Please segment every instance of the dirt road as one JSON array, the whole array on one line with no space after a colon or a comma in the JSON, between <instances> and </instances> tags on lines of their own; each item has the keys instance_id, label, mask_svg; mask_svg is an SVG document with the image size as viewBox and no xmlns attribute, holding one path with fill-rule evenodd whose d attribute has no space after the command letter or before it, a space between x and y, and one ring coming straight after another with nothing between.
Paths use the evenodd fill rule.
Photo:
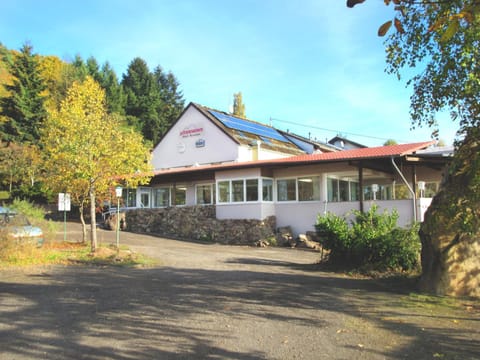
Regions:
<instances>
[{"instance_id":1,"label":"dirt road","mask_svg":"<svg viewBox=\"0 0 480 360\"><path fill-rule=\"evenodd\" d=\"M336 274L314 271L312 264L318 261L318 253L288 249L266 249L202 244L165 239L121 232L120 242L160 260L161 266L143 269L80 266L37 268L0 271L0 359L287 359L480 359L480 309L471 301L459 302L461 307L449 308L445 299L437 299L442 305L432 303L431 298L413 295L387 282L351 278ZM114 242L115 233L101 230L98 238L104 242ZM69 238L78 236L75 226L69 228Z\"/></svg>"}]
</instances>

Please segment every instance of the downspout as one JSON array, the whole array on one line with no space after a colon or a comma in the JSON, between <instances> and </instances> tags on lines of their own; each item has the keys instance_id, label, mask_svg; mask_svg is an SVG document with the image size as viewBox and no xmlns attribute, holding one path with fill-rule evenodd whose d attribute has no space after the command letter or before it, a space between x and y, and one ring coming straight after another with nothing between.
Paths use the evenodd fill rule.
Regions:
<instances>
[{"instance_id":1,"label":"downspout","mask_svg":"<svg viewBox=\"0 0 480 360\"><path fill-rule=\"evenodd\" d=\"M413 202L413 214L414 220L416 223L417 219L416 202L416 195L414 191L406 179L401 171L398 167L394 160L394 157L391 157L391 162L398 174L401 178L407 187L410 192L412 196Z\"/></svg>"},{"instance_id":2,"label":"downspout","mask_svg":"<svg viewBox=\"0 0 480 360\"><path fill-rule=\"evenodd\" d=\"M363 176L363 164L361 161L358 169L359 171L359 192L360 192L359 196L359 200L360 212L364 213L364 203L363 186L364 181Z\"/></svg>"}]
</instances>

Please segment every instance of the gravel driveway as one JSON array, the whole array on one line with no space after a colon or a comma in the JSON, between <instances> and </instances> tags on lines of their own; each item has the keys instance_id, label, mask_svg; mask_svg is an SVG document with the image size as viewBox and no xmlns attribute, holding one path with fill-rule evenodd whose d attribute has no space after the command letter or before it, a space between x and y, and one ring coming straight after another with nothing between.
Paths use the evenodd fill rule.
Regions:
<instances>
[{"instance_id":1,"label":"gravel driveway","mask_svg":"<svg viewBox=\"0 0 480 360\"><path fill-rule=\"evenodd\" d=\"M0 359L279 359L480 359L480 307L471 300L459 301L460 307L451 308L434 304L428 298L409 294L388 282L351 278L336 274L316 271L313 265L320 258L318 253L292 249L239 247L178 241L122 232L120 242L162 261L158 267L142 269L82 266L0 270ZM99 230L99 241L114 243L115 233ZM69 239L78 235L78 229L69 223Z\"/></svg>"}]
</instances>

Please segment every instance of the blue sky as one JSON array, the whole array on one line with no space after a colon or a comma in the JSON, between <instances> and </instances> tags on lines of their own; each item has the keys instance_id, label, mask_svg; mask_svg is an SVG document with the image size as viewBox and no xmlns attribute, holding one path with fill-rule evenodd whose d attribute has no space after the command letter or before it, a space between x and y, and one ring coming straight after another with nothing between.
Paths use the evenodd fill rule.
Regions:
<instances>
[{"instance_id":1,"label":"blue sky","mask_svg":"<svg viewBox=\"0 0 480 360\"><path fill-rule=\"evenodd\" d=\"M376 35L379 25L393 17L393 9L384 5L382 0L371 0L352 9L346 8L344 0L155 0L127 1L117 0L87 1L17 0L0 2L0 42L11 49L19 49L27 40L41 55L55 55L65 60L72 59L77 53L85 59L93 55L101 64L107 61L112 65L120 79L133 57L142 57L152 70L157 64L177 77L187 103L191 101L224 111L231 107L234 92L242 92L248 118L324 141L340 133L350 139L370 146L381 145L387 139L393 138L399 142L429 141L431 130L427 128L410 130L409 107L410 88L405 88L405 83L384 72L385 64L383 40ZM456 125L444 114L440 119L440 138L449 143L453 141Z\"/></svg>"}]
</instances>

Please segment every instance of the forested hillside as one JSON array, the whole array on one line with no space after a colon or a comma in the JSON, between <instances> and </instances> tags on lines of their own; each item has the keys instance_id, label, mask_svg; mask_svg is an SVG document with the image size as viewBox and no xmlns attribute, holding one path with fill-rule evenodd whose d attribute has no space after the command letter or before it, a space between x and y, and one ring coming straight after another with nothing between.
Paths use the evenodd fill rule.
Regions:
<instances>
[{"instance_id":1,"label":"forested hillside","mask_svg":"<svg viewBox=\"0 0 480 360\"><path fill-rule=\"evenodd\" d=\"M184 106L184 99L175 75L165 71L158 64L151 71L144 59L137 57L133 58L125 72L119 77L108 62L101 64L92 56L85 60L78 55L71 61L63 60L56 56L36 54L31 44L24 44L20 50L6 48L0 42L0 190L1 198L16 196L33 200L45 201L49 196L49 190L44 181L45 158L40 140L41 133L48 118L49 122L61 108L69 90L73 85L82 83L88 78L92 78L104 94L106 109L110 119L114 118L122 129L139 133L144 139L145 146L151 148L155 145L172 122L179 116Z\"/></svg>"}]
</instances>

